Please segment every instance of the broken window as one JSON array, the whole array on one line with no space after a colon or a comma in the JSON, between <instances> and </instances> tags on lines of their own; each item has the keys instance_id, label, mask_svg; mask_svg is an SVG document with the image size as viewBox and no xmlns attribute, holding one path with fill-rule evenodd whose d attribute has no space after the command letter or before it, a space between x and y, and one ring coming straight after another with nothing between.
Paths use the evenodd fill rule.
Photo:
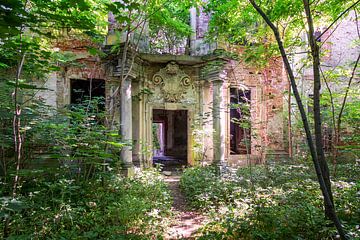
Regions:
<instances>
[{"instance_id":1,"label":"broken window","mask_svg":"<svg viewBox=\"0 0 360 240\"><path fill-rule=\"evenodd\" d=\"M94 123L103 125L105 122L104 112L105 112L105 80L93 79L89 80L71 79L70 82L71 86L70 107L72 111L83 113L86 113L87 117L87 120Z\"/></svg>"},{"instance_id":2,"label":"broken window","mask_svg":"<svg viewBox=\"0 0 360 240\"><path fill-rule=\"evenodd\" d=\"M239 89L235 88L231 88L230 91L230 154L251 154L251 133L250 110L250 105L251 95L250 90Z\"/></svg>"},{"instance_id":3,"label":"broken window","mask_svg":"<svg viewBox=\"0 0 360 240\"><path fill-rule=\"evenodd\" d=\"M105 81L100 79L83 80L81 79L72 79L70 80L71 88L71 99L70 101L71 105L84 104L88 104L90 100L94 102L96 102L96 104L99 110L104 111L105 109Z\"/></svg>"}]
</instances>

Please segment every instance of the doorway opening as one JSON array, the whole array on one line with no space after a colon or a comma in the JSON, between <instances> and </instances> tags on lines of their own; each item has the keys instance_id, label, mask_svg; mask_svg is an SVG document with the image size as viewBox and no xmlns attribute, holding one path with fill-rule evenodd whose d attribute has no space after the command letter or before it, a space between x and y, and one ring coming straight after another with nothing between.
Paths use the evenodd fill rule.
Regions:
<instances>
[{"instance_id":1,"label":"doorway opening","mask_svg":"<svg viewBox=\"0 0 360 240\"><path fill-rule=\"evenodd\" d=\"M188 119L188 114L187 110L172 110L154 109L153 112L152 135L153 143L153 164L161 164L164 170L174 170L183 166L187 165L187 156L188 148L187 150L188 140Z\"/></svg>"}]
</instances>

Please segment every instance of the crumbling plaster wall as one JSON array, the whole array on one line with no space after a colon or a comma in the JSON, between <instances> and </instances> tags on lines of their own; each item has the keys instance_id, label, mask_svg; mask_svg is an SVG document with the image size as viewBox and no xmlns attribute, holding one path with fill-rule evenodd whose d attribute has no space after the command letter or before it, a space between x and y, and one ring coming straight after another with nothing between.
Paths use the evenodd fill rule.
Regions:
<instances>
[{"instance_id":1,"label":"crumbling plaster wall","mask_svg":"<svg viewBox=\"0 0 360 240\"><path fill-rule=\"evenodd\" d=\"M37 97L42 100L45 104L51 107L56 109L57 107L57 84L58 74L57 72L53 72L47 76L47 78L44 83L42 82L37 83L38 86L44 88L48 89L46 90L42 90L37 93L36 96Z\"/></svg>"}]
</instances>

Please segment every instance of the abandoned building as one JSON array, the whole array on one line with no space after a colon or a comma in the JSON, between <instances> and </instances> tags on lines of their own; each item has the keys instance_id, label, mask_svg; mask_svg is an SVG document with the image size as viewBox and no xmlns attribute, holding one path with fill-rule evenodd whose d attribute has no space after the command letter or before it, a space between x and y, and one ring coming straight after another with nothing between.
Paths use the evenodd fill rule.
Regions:
<instances>
[{"instance_id":1,"label":"abandoned building","mask_svg":"<svg viewBox=\"0 0 360 240\"><path fill-rule=\"evenodd\" d=\"M105 59L100 60L87 54L85 41L62 42L59 46L60 50L75 53L78 61L82 63L83 67L69 66L49 77L45 86L54 91L45 91L43 95L48 104L61 108L81 100L78 93L81 89L83 95L102 96L106 99L105 110L114 113L114 122L118 124L123 139L133 144L121 149L121 157L126 167L138 166L147 167L158 161L175 161L182 165L193 165L197 163L217 163L223 165L244 165L250 161L254 163L261 162L266 158L276 159L287 155L287 122L283 115L287 105L284 94L289 88L286 74L281 59L269 59L269 68L260 70L246 64L241 60L232 59L216 44L205 41L205 33L208 27L209 16L194 8L190 10L191 27L194 32L190 40L171 49L149 52L149 41L145 40L136 52L125 48L123 44L117 54L111 54ZM114 43L113 29L114 21L109 15L109 32L105 49Z\"/></svg>"}]
</instances>

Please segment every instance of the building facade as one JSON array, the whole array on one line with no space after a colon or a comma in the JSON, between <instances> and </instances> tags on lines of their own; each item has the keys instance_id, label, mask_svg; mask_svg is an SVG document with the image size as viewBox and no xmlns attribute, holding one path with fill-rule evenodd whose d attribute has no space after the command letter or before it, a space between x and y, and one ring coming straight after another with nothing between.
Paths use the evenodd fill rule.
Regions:
<instances>
[{"instance_id":1,"label":"building facade","mask_svg":"<svg viewBox=\"0 0 360 240\"><path fill-rule=\"evenodd\" d=\"M131 143L120 151L125 167L130 168L134 165L145 167L151 166L156 159L180 160L183 165L193 165L199 163L216 163L222 165L243 165L251 163L260 163L270 158L277 159L287 155L286 126L287 122L284 117L284 109L287 105L283 94L288 90L288 83L281 59L270 59L267 69L257 69L246 64L241 60L234 60L223 50L217 48L216 44L206 43L204 39L208 23L208 16L201 12L197 14L194 8L190 12L193 34L190 39L188 49L179 50L176 54L154 54L142 49L135 51L128 44L121 44L116 54L110 54L102 60L88 55L86 48L87 43L83 41L64 42L56 46L62 51L68 51L76 54L78 62L82 62L82 67L74 66L64 66L62 70L50 76L46 86L53 91L44 93L49 104L62 108L72 103L76 103L78 89L83 89L82 93L94 96L103 96L106 100L105 108L109 114L108 125L118 126L123 140ZM106 45L111 45L113 39L110 32Z\"/></svg>"}]
</instances>

